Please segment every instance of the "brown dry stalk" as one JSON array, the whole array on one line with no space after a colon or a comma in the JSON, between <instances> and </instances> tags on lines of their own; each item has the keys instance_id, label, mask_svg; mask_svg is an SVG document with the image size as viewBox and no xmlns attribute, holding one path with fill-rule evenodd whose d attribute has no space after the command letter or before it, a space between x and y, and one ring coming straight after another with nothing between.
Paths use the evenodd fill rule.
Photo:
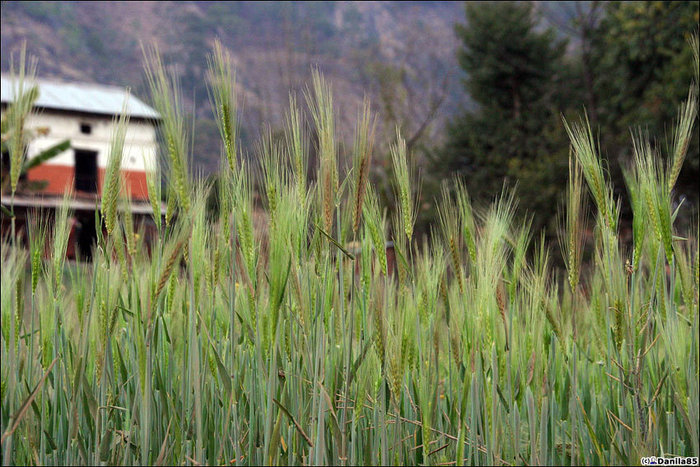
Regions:
<instances>
[{"instance_id":1,"label":"brown dry stalk","mask_svg":"<svg viewBox=\"0 0 700 467\"><path fill-rule=\"evenodd\" d=\"M355 147L355 170L357 170L353 216L353 232L357 232L362 214L363 203L370 164L372 157L376 120L371 117L369 100L365 99L359 125L356 136Z\"/></svg>"},{"instance_id":2,"label":"brown dry stalk","mask_svg":"<svg viewBox=\"0 0 700 467\"><path fill-rule=\"evenodd\" d=\"M368 154L363 154L360 162L357 186L355 200L355 208L353 214L353 232L357 232L360 222L367 178L367 174L369 167L371 156L371 152Z\"/></svg>"},{"instance_id":3,"label":"brown dry stalk","mask_svg":"<svg viewBox=\"0 0 700 467\"><path fill-rule=\"evenodd\" d=\"M506 317L505 313L507 304L506 303L505 291L505 287L502 280L500 280L496 292L496 298L499 311L504 327L505 336L506 342L506 348L509 348L509 342L508 329Z\"/></svg>"},{"instance_id":4,"label":"brown dry stalk","mask_svg":"<svg viewBox=\"0 0 700 467\"><path fill-rule=\"evenodd\" d=\"M333 208L333 201L332 197L333 191L332 187L333 185L333 174L331 169L326 166L323 170L323 180L324 188L322 197L324 220L324 229L328 232L332 232Z\"/></svg>"},{"instance_id":5,"label":"brown dry stalk","mask_svg":"<svg viewBox=\"0 0 700 467\"><path fill-rule=\"evenodd\" d=\"M382 310L383 308L381 303L382 299L378 296L374 299L373 315L376 331L376 336L377 352L380 358L383 368L385 365L385 357L386 339L384 325L384 318Z\"/></svg>"},{"instance_id":6,"label":"brown dry stalk","mask_svg":"<svg viewBox=\"0 0 700 467\"><path fill-rule=\"evenodd\" d=\"M456 277L461 294L465 294L464 293L463 277L459 258L459 254L456 243L454 237L450 236L449 241L450 254L452 259Z\"/></svg>"},{"instance_id":7,"label":"brown dry stalk","mask_svg":"<svg viewBox=\"0 0 700 467\"><path fill-rule=\"evenodd\" d=\"M158 297L165 286L171 274L175 264L180 255L183 251L183 249L188 238L185 236L184 238L180 239L168 258L165 266L161 274L153 297L153 301L157 300Z\"/></svg>"},{"instance_id":8,"label":"brown dry stalk","mask_svg":"<svg viewBox=\"0 0 700 467\"><path fill-rule=\"evenodd\" d=\"M552 328L557 338L561 342L562 340L560 328L556 321L551 309L548 305L543 298L542 305L545 312L546 317Z\"/></svg>"}]
</instances>

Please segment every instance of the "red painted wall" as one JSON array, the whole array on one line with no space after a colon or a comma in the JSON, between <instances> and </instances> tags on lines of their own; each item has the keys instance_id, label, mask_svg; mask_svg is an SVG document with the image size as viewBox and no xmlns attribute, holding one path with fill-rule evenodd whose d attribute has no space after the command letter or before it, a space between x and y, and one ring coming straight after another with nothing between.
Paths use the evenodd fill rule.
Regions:
<instances>
[{"instance_id":1,"label":"red painted wall","mask_svg":"<svg viewBox=\"0 0 700 467\"><path fill-rule=\"evenodd\" d=\"M29 181L48 181L48 186L41 192L45 194L58 195L63 195L65 188L73 188L74 166L42 164L28 172L27 176ZM126 183L130 190L133 199L142 200L148 199L148 194L146 178L146 174L144 171L122 170L122 175L125 179ZM98 191L101 196L105 173L105 169L98 167Z\"/></svg>"}]
</instances>

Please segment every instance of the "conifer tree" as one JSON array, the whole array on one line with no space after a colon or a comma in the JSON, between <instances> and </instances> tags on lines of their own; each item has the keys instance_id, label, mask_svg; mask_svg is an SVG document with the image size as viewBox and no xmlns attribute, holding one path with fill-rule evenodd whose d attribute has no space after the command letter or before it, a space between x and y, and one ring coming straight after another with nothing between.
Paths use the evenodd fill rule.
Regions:
<instances>
[{"instance_id":1,"label":"conifer tree","mask_svg":"<svg viewBox=\"0 0 700 467\"><path fill-rule=\"evenodd\" d=\"M518 184L521 202L530 212L553 213L566 180L567 145L560 116L563 106L560 83L564 78L564 56L566 43L556 38L553 29L538 30L532 5L528 3L495 2L466 5L467 25L458 25L455 30L462 42L458 55L459 62L466 74L465 87L477 107L451 123L448 131L448 140L440 164L445 171L465 175L467 185L477 200L485 201L500 193L504 181L509 185ZM549 223L548 216L535 217L535 226L540 227Z\"/></svg>"}]
</instances>

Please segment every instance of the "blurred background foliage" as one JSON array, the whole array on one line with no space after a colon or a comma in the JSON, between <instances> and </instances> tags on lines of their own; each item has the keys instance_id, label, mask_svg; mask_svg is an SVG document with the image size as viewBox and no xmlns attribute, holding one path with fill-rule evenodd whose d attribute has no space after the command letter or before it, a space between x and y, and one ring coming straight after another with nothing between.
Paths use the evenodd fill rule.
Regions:
<instances>
[{"instance_id":1,"label":"blurred background foliage","mask_svg":"<svg viewBox=\"0 0 700 467\"><path fill-rule=\"evenodd\" d=\"M446 143L433 159L437 167L445 167L443 174L458 172L463 175L477 201L489 201L498 194L503 183L518 184L521 205L534 214L534 226L546 228L550 236L555 234L557 219L552 215L561 198L567 179L568 146L562 124L562 114L570 121L586 115L595 131L617 195L625 196L621 167L627 166L632 156L630 129L642 128L653 137L661 156L669 154L671 122L675 121L678 104L686 99L694 65L688 40L698 27L698 4L694 2L563 2L562 6L546 5L538 11L535 3L471 3L466 5L466 23L457 25L456 31L461 41L458 57L466 76L463 87L479 106L453 119L448 126ZM696 130L675 192L688 203L681 215L687 222L698 210L698 134ZM623 221L630 218L623 202Z\"/></svg>"}]
</instances>

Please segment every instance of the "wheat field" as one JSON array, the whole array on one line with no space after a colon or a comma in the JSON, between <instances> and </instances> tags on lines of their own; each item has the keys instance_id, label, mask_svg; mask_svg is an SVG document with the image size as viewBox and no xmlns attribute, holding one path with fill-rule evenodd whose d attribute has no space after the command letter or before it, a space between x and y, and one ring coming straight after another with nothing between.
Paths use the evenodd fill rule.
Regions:
<instances>
[{"instance_id":1,"label":"wheat field","mask_svg":"<svg viewBox=\"0 0 700 467\"><path fill-rule=\"evenodd\" d=\"M571 140L570 180L561 215L560 249L553 249L516 214L518 193L507 189L485 210L471 205L468 179L446 182L439 203L439 221L427 241L414 236L420 181L399 133L391 149L397 215L388 215L370 181L375 119L368 102L359 110L350 167L341 171L331 87L317 71L305 94L291 98L283 138L263 137L252 163L240 156L235 76L225 52L217 45L210 57L210 97L223 142L220 181L215 187L189 175L189 135L176 80L166 72L156 49L144 49L152 102L162 117L164 164L148 181L157 235L149 246L133 223L119 178L126 118L116 121L92 262L66 263L70 194L51 220L36 212L29 220L29 241L25 248L11 234L2 238L2 418L2 465L202 465L511 465L638 464L644 455L699 456L698 222L686 233L673 225L679 211L673 190L697 116L697 82L680 108L669 154L659 154L646 133L632 133L633 162L626 168L627 196L615 196L594 138L585 118L565 125ZM632 243L622 241L619 212L625 202L633 212ZM166 181L167 213L160 216L161 174ZM18 105L10 117L21 120L30 110ZM252 218L262 209L265 228L256 229ZM13 121L17 130L10 141L21 141L22 121ZM387 242L393 242L395 265L387 259ZM215 212L205 209L211 195L219 201ZM11 154L13 168L22 162L18 151ZM566 269L555 267L559 253ZM309 163L312 148L318 163Z\"/></svg>"}]
</instances>

